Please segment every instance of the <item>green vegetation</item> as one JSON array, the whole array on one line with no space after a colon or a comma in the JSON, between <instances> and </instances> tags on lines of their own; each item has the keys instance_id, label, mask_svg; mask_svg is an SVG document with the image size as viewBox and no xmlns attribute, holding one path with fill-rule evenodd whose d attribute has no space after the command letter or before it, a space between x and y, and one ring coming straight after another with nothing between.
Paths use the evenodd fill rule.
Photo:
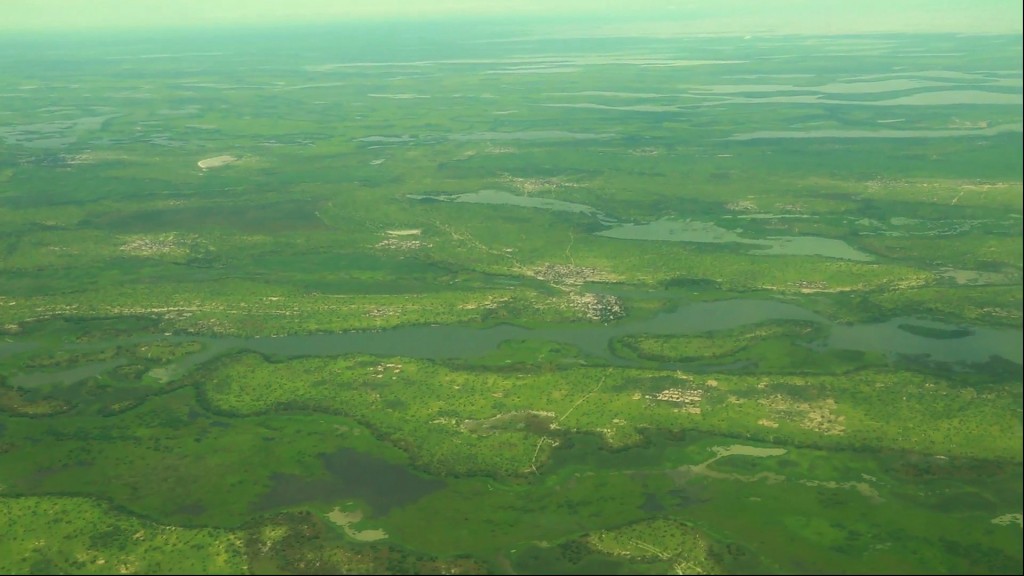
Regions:
<instances>
[{"instance_id":1,"label":"green vegetation","mask_svg":"<svg viewBox=\"0 0 1024 576\"><path fill-rule=\"evenodd\" d=\"M632 559L658 560L670 563L677 572L694 574L716 573L720 571L708 557L708 546L698 531L676 521L665 519L654 519L633 524L614 530L604 530L589 536L587 541L593 548L610 554L628 557Z\"/></svg>"},{"instance_id":2,"label":"green vegetation","mask_svg":"<svg viewBox=\"0 0 1024 576\"><path fill-rule=\"evenodd\" d=\"M61 413L70 409L68 403L52 397L32 398L25 390L4 385L0 382L0 412L5 412L13 415L26 416L49 416Z\"/></svg>"},{"instance_id":3,"label":"green vegetation","mask_svg":"<svg viewBox=\"0 0 1024 576\"><path fill-rule=\"evenodd\" d=\"M773 324L764 326L744 327L727 331L684 336L650 336L646 335L626 336L614 342L612 346L617 354L658 362L682 362L729 357L752 345L775 339L786 341L797 340L810 341L821 335L814 325L809 323L797 323L795 324Z\"/></svg>"},{"instance_id":4,"label":"green vegetation","mask_svg":"<svg viewBox=\"0 0 1024 576\"><path fill-rule=\"evenodd\" d=\"M413 29L312 29L133 39L0 40L0 113L0 572L19 573L833 573L1019 573L1022 476L1022 194L1019 36L577 38L557 46L545 39L409 24Z\"/></svg>"},{"instance_id":5,"label":"green vegetation","mask_svg":"<svg viewBox=\"0 0 1024 576\"><path fill-rule=\"evenodd\" d=\"M623 448L641 442L643 429L694 430L801 445L855 449L904 449L927 454L1020 460L1017 438L999 434L1007 415L1020 400L1020 390L976 390L917 373L866 370L839 376L690 375L638 369L570 368L512 373L453 370L425 361L360 357L325 360L307 359L273 364L252 353L222 360L209 371L196 374L206 404L217 413L240 416L264 414L283 409L313 410L352 417L369 427L382 438L405 449L420 466L436 474L520 475L533 471L545 461L557 438L569 431L600 434L611 447Z\"/></svg>"},{"instance_id":6,"label":"green vegetation","mask_svg":"<svg viewBox=\"0 0 1024 576\"><path fill-rule=\"evenodd\" d=\"M0 571L7 573L81 573L85 574L182 572L198 574L237 574L248 570L241 536L236 532L207 528L182 528L157 524L116 511L105 505L83 498L41 497L0 498L0 510L5 520L0 529Z\"/></svg>"}]
</instances>

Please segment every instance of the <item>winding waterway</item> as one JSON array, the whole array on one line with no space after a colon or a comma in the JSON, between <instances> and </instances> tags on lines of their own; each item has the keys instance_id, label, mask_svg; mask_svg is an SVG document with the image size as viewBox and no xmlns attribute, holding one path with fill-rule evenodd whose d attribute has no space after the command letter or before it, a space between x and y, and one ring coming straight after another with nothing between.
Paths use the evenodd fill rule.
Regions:
<instances>
[{"instance_id":1,"label":"winding waterway","mask_svg":"<svg viewBox=\"0 0 1024 576\"><path fill-rule=\"evenodd\" d=\"M1022 365L1022 331L1006 328L956 326L915 318L894 318L886 322L847 325L834 323L813 312L792 304L769 300L734 300L689 304L650 318L607 325L564 325L536 328L507 325L482 328L462 326L414 326L376 331L357 331L328 334L254 338L181 336L167 337L153 335L110 342L106 346L131 344L154 340L201 341L205 348L166 367L156 369L151 375L164 380L172 380L214 357L236 350L249 350L278 357L327 356L356 353L429 359L474 358L495 351L503 341L525 339L555 341L573 345L585 353L615 365L628 366L634 362L613 355L608 347L611 339L630 334L683 335L721 330L776 320L801 320L830 326L829 336L821 345L827 348L885 352L895 355L926 355L935 361L961 363L986 361L995 355ZM50 383L81 379L111 368L108 362L78 366L62 372L39 372L16 374L8 378L11 385L28 387ZM958 333L956 338L934 338L912 333L901 327L909 324ZM18 342L0 344L0 356L6 346L19 346ZM66 349L73 350L87 345L69 345Z\"/></svg>"}]
</instances>

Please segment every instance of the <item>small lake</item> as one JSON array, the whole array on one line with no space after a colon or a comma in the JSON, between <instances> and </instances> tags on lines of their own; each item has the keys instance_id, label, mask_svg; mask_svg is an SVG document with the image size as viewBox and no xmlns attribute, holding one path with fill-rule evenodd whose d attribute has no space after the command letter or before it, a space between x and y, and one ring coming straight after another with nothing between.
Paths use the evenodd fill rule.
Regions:
<instances>
[{"instance_id":1,"label":"small lake","mask_svg":"<svg viewBox=\"0 0 1024 576\"><path fill-rule=\"evenodd\" d=\"M373 515L380 516L386 515L391 509L412 504L424 497L445 487L444 480L418 475L403 465L390 462L382 458L350 448L345 448L320 455L327 477L310 477L299 474L277 473L271 477L271 487L255 507L259 512L314 502L325 503L354 498L368 505Z\"/></svg>"},{"instance_id":2,"label":"small lake","mask_svg":"<svg viewBox=\"0 0 1024 576\"><path fill-rule=\"evenodd\" d=\"M90 377L101 374L126 363L128 361L122 358L109 360L101 362L95 362L78 365L71 368L60 370L40 370L31 372L27 374L16 374L8 379L10 385L16 387L31 387L50 384L70 385Z\"/></svg>"},{"instance_id":3,"label":"small lake","mask_svg":"<svg viewBox=\"0 0 1024 576\"><path fill-rule=\"evenodd\" d=\"M538 208L547 210L591 214L599 214L596 209L587 205L534 196L535 197L517 195L506 191L494 190L481 190L477 192L445 196L407 195L408 198L418 200L433 200L449 202L465 203L509 205Z\"/></svg>"},{"instance_id":4,"label":"small lake","mask_svg":"<svg viewBox=\"0 0 1024 576\"><path fill-rule=\"evenodd\" d=\"M735 232L720 227L712 223L696 221L677 221L664 219L646 224L622 224L596 234L605 237L635 240L653 240L704 243L739 243L758 246L747 253L758 255L789 255L818 256L859 261L871 261L873 257L852 247L842 240L811 236L802 236L796 237L782 236L753 239L744 238Z\"/></svg>"},{"instance_id":5,"label":"small lake","mask_svg":"<svg viewBox=\"0 0 1024 576\"><path fill-rule=\"evenodd\" d=\"M845 242L837 239L809 236L801 236L799 237L768 237L763 240L770 243L770 247L751 251L750 254L771 255L794 255L819 256L857 261L872 261L873 257L852 247Z\"/></svg>"},{"instance_id":6,"label":"small lake","mask_svg":"<svg viewBox=\"0 0 1024 576\"><path fill-rule=\"evenodd\" d=\"M862 130L828 129L812 131L763 131L737 134L724 139L728 140L783 139L784 138L922 138L945 137L970 137L987 136L1024 131L1024 124L1019 123L982 128L942 129L919 129L897 130L888 129L878 130Z\"/></svg>"},{"instance_id":7,"label":"small lake","mask_svg":"<svg viewBox=\"0 0 1024 576\"><path fill-rule=\"evenodd\" d=\"M429 144L440 142L445 140L461 142L488 141L551 141L574 140L600 140L618 137L616 134L606 133L601 134L589 133L579 133L556 130L538 130L536 131L494 132L460 133L427 135L420 137L413 137L406 135L399 136L373 135L357 138L356 142L381 143L409 143L416 142Z\"/></svg>"},{"instance_id":8,"label":"small lake","mask_svg":"<svg viewBox=\"0 0 1024 576\"><path fill-rule=\"evenodd\" d=\"M701 243L731 243L746 244L754 248L747 253L757 255L784 255L817 256L858 261L872 261L873 257L854 248L842 240L811 236L777 236L755 239L742 237L736 232L721 227L711 222L663 219L643 224L618 223L589 205L533 196L520 195L498 190L482 190L477 192L452 195L407 195L411 200L504 205L595 215L602 224L610 226L608 230L594 233L599 236L629 240L666 241ZM772 215L752 215L751 217L768 217Z\"/></svg>"},{"instance_id":9,"label":"small lake","mask_svg":"<svg viewBox=\"0 0 1024 576\"><path fill-rule=\"evenodd\" d=\"M953 105L997 105L1020 106L1024 100L1020 94L974 90L941 90L877 100L847 98L843 99L826 98L824 94L810 94L775 96L738 95L733 97L717 97L705 96L709 100L692 106L713 106L737 104L813 104L871 106L930 106Z\"/></svg>"},{"instance_id":10,"label":"small lake","mask_svg":"<svg viewBox=\"0 0 1024 576\"><path fill-rule=\"evenodd\" d=\"M684 221L678 221L664 219L644 224L622 224L595 234L607 237L634 240L672 241L706 243L760 243L746 239L731 231L720 227L712 223L688 220Z\"/></svg>"},{"instance_id":11,"label":"small lake","mask_svg":"<svg viewBox=\"0 0 1024 576\"><path fill-rule=\"evenodd\" d=\"M98 116L88 116L78 118L4 127L0 127L0 139L8 145L32 148L60 148L76 142L81 135L99 131L107 121L120 116L120 114L109 114Z\"/></svg>"},{"instance_id":12,"label":"small lake","mask_svg":"<svg viewBox=\"0 0 1024 576\"><path fill-rule=\"evenodd\" d=\"M788 84L744 84L712 85L700 86L693 89L693 93L731 94L781 92L813 92L831 94L865 94L891 92L927 88L946 87L952 83L932 80L910 79L889 79L885 80L846 82L837 82L821 85L808 85L804 86Z\"/></svg>"}]
</instances>

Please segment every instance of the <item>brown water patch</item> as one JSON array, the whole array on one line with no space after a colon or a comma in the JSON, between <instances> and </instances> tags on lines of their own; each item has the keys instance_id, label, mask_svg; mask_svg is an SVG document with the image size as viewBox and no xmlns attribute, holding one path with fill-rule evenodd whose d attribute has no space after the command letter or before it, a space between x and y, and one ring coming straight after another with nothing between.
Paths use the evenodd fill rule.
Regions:
<instances>
[{"instance_id":1,"label":"brown water patch","mask_svg":"<svg viewBox=\"0 0 1024 576\"><path fill-rule=\"evenodd\" d=\"M309 477L293 474L275 474L271 476L271 487L254 507L260 511L312 502L335 502L342 499L354 499L365 503L375 515L385 515L392 509L408 505L444 487L446 483L439 479L421 476L404 466L349 448L321 455L326 477Z\"/></svg>"}]
</instances>

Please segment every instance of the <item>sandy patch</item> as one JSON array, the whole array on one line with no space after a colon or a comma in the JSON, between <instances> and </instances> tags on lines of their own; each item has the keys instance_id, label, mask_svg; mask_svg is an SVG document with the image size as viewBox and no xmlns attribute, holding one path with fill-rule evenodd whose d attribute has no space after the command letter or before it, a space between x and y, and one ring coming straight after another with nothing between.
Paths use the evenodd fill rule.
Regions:
<instances>
[{"instance_id":1,"label":"sandy patch","mask_svg":"<svg viewBox=\"0 0 1024 576\"><path fill-rule=\"evenodd\" d=\"M976 285L995 284L1013 282L1015 279L1014 274L954 269L946 269L937 273L938 276L949 278L959 285Z\"/></svg>"},{"instance_id":2,"label":"sandy patch","mask_svg":"<svg viewBox=\"0 0 1024 576\"><path fill-rule=\"evenodd\" d=\"M835 489L853 489L863 496L875 502L882 502L883 500L875 489L865 482L842 482L828 481L806 480L796 480L801 484L812 487L819 486Z\"/></svg>"},{"instance_id":3,"label":"sandy patch","mask_svg":"<svg viewBox=\"0 0 1024 576\"><path fill-rule=\"evenodd\" d=\"M845 434L845 415L834 414L838 404L830 398L814 402L800 402L779 394L775 394L764 398L758 399L758 403L771 409L772 418L766 419L773 422L784 420L794 421L803 428L827 435L838 435Z\"/></svg>"},{"instance_id":4,"label":"sandy patch","mask_svg":"<svg viewBox=\"0 0 1024 576\"><path fill-rule=\"evenodd\" d=\"M764 448L742 445L733 445L729 446L715 446L710 449L717 455L700 464L682 466L675 471L684 475L700 475L712 478L721 479L737 480L745 482L765 481L770 484L781 482L785 480L785 476L780 475L770 472L763 472L753 475L745 475L734 473L727 473L710 470L709 466L716 461L724 457L736 455L756 457L760 458L783 455L787 453L787 449L777 448Z\"/></svg>"},{"instance_id":5,"label":"sandy patch","mask_svg":"<svg viewBox=\"0 0 1024 576\"><path fill-rule=\"evenodd\" d=\"M422 229L402 229L398 230L390 230L386 231L386 234L392 236L416 236L422 234Z\"/></svg>"},{"instance_id":6,"label":"sandy patch","mask_svg":"<svg viewBox=\"0 0 1024 576\"><path fill-rule=\"evenodd\" d=\"M345 512L336 506L331 512L327 514L327 518L337 525L345 527L362 520L363 516L362 511L358 510L350 512Z\"/></svg>"},{"instance_id":7,"label":"sandy patch","mask_svg":"<svg viewBox=\"0 0 1024 576\"><path fill-rule=\"evenodd\" d=\"M464 420L461 424L462 429L471 433L484 435L496 432L518 430L532 426L537 429L550 428L557 414L549 411L526 410L500 414L487 419L474 420L470 419ZM494 396L499 397L499 393L495 393Z\"/></svg>"},{"instance_id":8,"label":"sandy patch","mask_svg":"<svg viewBox=\"0 0 1024 576\"><path fill-rule=\"evenodd\" d=\"M376 541L388 538L388 534L382 529L357 530L351 526L363 519L363 514L361 510L355 510L347 513L336 506L331 512L326 515L329 520L342 528L348 536L358 541L369 542Z\"/></svg>"},{"instance_id":9,"label":"sandy patch","mask_svg":"<svg viewBox=\"0 0 1024 576\"><path fill-rule=\"evenodd\" d=\"M168 234L156 235L140 235L124 237L125 243L120 246L120 250L132 255L149 256L165 254L176 255L183 255L189 251L190 244L194 241L193 237L180 236L173 232Z\"/></svg>"},{"instance_id":10,"label":"sandy patch","mask_svg":"<svg viewBox=\"0 0 1024 576\"><path fill-rule=\"evenodd\" d=\"M379 249L404 250L413 250L432 247L431 243L418 240L405 240L393 237L389 237L377 243L372 247Z\"/></svg>"},{"instance_id":11,"label":"sandy patch","mask_svg":"<svg viewBox=\"0 0 1024 576\"><path fill-rule=\"evenodd\" d=\"M198 162L198 166L203 170L215 168L230 164L237 161L238 158L228 155L223 155L204 159Z\"/></svg>"},{"instance_id":12,"label":"sandy patch","mask_svg":"<svg viewBox=\"0 0 1024 576\"><path fill-rule=\"evenodd\" d=\"M733 455L739 455L755 457L763 457L778 456L786 454L788 450L781 448L765 448L742 445L733 445L726 447L720 446L716 446L711 449L718 455L711 460L716 460L722 457Z\"/></svg>"},{"instance_id":13,"label":"sandy patch","mask_svg":"<svg viewBox=\"0 0 1024 576\"><path fill-rule=\"evenodd\" d=\"M1021 527L1024 527L1024 514L1018 513L1011 513L1009 514L1005 514L992 519L991 523L999 525L1007 525L1016 524Z\"/></svg>"},{"instance_id":14,"label":"sandy patch","mask_svg":"<svg viewBox=\"0 0 1024 576\"><path fill-rule=\"evenodd\" d=\"M150 370L146 375L155 379L161 383L165 383L171 380L173 375L170 369L166 367L158 367Z\"/></svg>"}]
</instances>

